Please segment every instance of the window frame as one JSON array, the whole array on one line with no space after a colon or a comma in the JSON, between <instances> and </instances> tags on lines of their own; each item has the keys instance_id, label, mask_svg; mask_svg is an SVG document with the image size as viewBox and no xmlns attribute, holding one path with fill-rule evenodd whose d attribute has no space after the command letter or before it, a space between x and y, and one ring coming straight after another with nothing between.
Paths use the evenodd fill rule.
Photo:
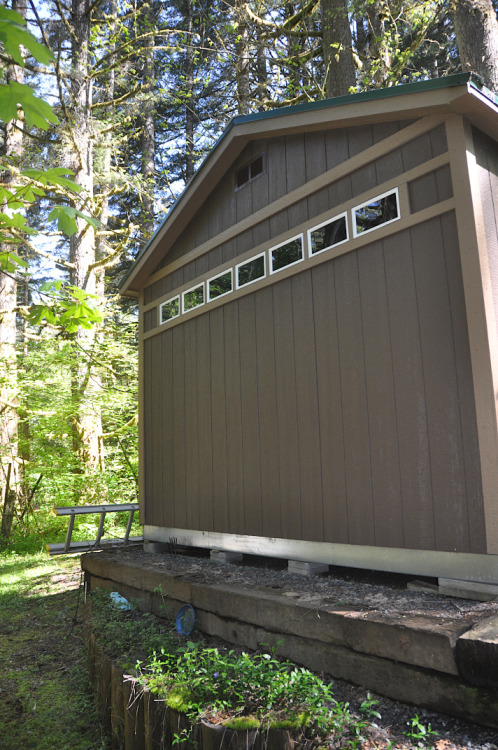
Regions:
<instances>
[{"instance_id":1,"label":"window frame","mask_svg":"<svg viewBox=\"0 0 498 750\"><path fill-rule=\"evenodd\" d=\"M235 291L255 283L259 281L267 276L267 271L266 252L262 252L257 254L235 265ZM241 267L246 265L255 260L259 259L261 256L263 259L263 274L257 278L247 282L239 286L238 269Z\"/></svg>"},{"instance_id":2,"label":"window frame","mask_svg":"<svg viewBox=\"0 0 498 750\"><path fill-rule=\"evenodd\" d=\"M178 294L163 302L159 306L159 326L163 325L179 317L181 313L181 307L180 294ZM177 314L171 317L166 320L162 320L162 309L167 305L175 301L176 299L178 302L178 310Z\"/></svg>"},{"instance_id":3,"label":"window frame","mask_svg":"<svg viewBox=\"0 0 498 750\"><path fill-rule=\"evenodd\" d=\"M399 195L399 191L398 187L396 187L371 198L361 204L354 206L351 210L353 234L353 238L361 237L384 226L386 226L400 219L401 215ZM394 194L396 198L397 216L382 223L361 232L357 232L356 215L356 211L384 198Z\"/></svg>"},{"instance_id":4,"label":"window frame","mask_svg":"<svg viewBox=\"0 0 498 750\"><path fill-rule=\"evenodd\" d=\"M307 230L308 253L308 257L312 258L326 251L350 241L349 225L348 216L348 211L343 212L334 216ZM323 248L313 253L312 250L312 241L311 237L312 233L331 223L337 221L344 217L346 229L346 237L345 239Z\"/></svg>"},{"instance_id":5,"label":"window frame","mask_svg":"<svg viewBox=\"0 0 498 750\"><path fill-rule=\"evenodd\" d=\"M299 263L304 261L305 257L304 236L304 232L302 232L282 242L275 246L270 247L268 251L269 259L269 272L270 276L274 274L296 265ZM301 258L277 269L273 269L272 258L272 252L298 239L302 240L301 241L301 247L302 253Z\"/></svg>"},{"instance_id":6,"label":"window frame","mask_svg":"<svg viewBox=\"0 0 498 750\"><path fill-rule=\"evenodd\" d=\"M233 293L234 289L233 277L234 273L233 272L234 270L232 266L231 267L222 272L206 280L207 302L208 303L212 302L227 295L228 294ZM231 286L230 290L221 294L216 295L215 297L211 297L210 292L209 286L211 282L229 273L230 274Z\"/></svg>"},{"instance_id":7,"label":"window frame","mask_svg":"<svg viewBox=\"0 0 498 750\"><path fill-rule=\"evenodd\" d=\"M192 311L197 309L202 306L206 304L206 297L205 282L203 281L196 284L192 287L183 291L181 295L181 300L182 314L187 314ZM195 306L185 309L185 296L190 292L192 292L202 287L203 293L203 301Z\"/></svg>"},{"instance_id":8,"label":"window frame","mask_svg":"<svg viewBox=\"0 0 498 750\"><path fill-rule=\"evenodd\" d=\"M249 160L236 169L235 174L235 192L236 192L266 173L266 151L262 151L261 153L254 157ZM262 170L252 177L251 173L251 166L261 158L262 160ZM238 174L246 167L249 171L249 176L246 181L239 185L238 182Z\"/></svg>"}]
</instances>

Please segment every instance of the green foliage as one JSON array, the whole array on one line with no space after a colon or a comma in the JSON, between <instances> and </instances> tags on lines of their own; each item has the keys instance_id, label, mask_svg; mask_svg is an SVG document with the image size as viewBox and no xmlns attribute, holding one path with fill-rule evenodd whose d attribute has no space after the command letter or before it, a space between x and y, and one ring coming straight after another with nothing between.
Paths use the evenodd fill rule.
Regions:
<instances>
[{"instance_id":1,"label":"green foliage","mask_svg":"<svg viewBox=\"0 0 498 750\"><path fill-rule=\"evenodd\" d=\"M424 725L417 714L408 721L409 730L404 732L405 736L413 740L417 740L421 745L428 748L432 747L432 741L434 737L438 736L438 732L432 729L431 724Z\"/></svg>"},{"instance_id":2,"label":"green foliage","mask_svg":"<svg viewBox=\"0 0 498 750\"><path fill-rule=\"evenodd\" d=\"M2 5L0 8L0 40L7 55L9 54L17 65L24 67L24 58L20 47L25 47L34 58L43 63L48 63L53 59L53 55L49 49L38 42L34 36L25 28L26 22L24 18L18 13Z\"/></svg>"}]
</instances>

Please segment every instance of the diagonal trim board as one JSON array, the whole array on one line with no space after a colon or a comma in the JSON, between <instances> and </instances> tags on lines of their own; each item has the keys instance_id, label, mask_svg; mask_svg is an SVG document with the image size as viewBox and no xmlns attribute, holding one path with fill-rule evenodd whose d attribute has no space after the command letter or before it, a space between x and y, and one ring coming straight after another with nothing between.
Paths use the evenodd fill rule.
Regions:
<instances>
[{"instance_id":1,"label":"diagonal trim board","mask_svg":"<svg viewBox=\"0 0 498 750\"><path fill-rule=\"evenodd\" d=\"M196 611L196 620L201 631L242 646L256 649L261 642L273 645L284 639L278 654L312 669L326 672L337 678L350 681L394 699L439 711L487 726L498 727L498 677L482 686L477 686L468 661L475 658L476 650L487 658L489 675L498 675L498 618L491 618L472 631L472 624L450 618L418 617L401 618L375 612L363 612L352 609L335 610L331 607L311 607L276 593L238 585L197 583L194 575L182 574L181 578L142 560L137 564L116 554L90 553L82 557L82 565L90 591L99 586L109 591L116 591L136 601L141 609L164 615L165 605L171 616L182 603L190 603ZM486 640L481 644L479 627L487 623ZM472 642L472 651L461 647L462 639Z\"/></svg>"}]
</instances>

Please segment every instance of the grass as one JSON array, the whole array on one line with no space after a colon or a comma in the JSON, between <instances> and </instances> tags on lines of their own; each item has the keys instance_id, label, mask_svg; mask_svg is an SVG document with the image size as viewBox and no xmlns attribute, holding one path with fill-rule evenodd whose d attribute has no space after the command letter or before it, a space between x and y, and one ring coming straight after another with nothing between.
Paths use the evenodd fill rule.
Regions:
<instances>
[{"instance_id":1,"label":"grass","mask_svg":"<svg viewBox=\"0 0 498 750\"><path fill-rule=\"evenodd\" d=\"M2 677L0 681L0 747L4 750L101 750L108 747L101 733L99 720L87 687L86 664L81 632L81 608L78 612L78 622L74 622L79 600L80 567L79 558L51 559L44 553L19 554L10 549L0 554L0 664Z\"/></svg>"}]
</instances>

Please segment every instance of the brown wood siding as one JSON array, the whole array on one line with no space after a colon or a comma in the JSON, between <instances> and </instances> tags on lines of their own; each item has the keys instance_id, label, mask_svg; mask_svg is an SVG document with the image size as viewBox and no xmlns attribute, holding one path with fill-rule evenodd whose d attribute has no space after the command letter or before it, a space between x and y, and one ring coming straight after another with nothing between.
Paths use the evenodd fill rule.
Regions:
<instances>
[{"instance_id":1,"label":"brown wood siding","mask_svg":"<svg viewBox=\"0 0 498 750\"><path fill-rule=\"evenodd\" d=\"M463 552L485 552L472 379L454 215L447 214L368 245L223 305L145 342L146 382L145 389L146 520L152 524L296 539Z\"/></svg>"},{"instance_id":2,"label":"brown wood siding","mask_svg":"<svg viewBox=\"0 0 498 750\"><path fill-rule=\"evenodd\" d=\"M232 172L224 177L209 198L190 223L188 228L159 265L157 270L207 239L215 236L238 221L250 215L269 202L276 200L302 184L390 135L410 123L390 122L335 131L327 131L260 141L248 145L241 154L235 164ZM236 192L234 176L237 169L264 151L266 155L266 170L262 175ZM147 291L146 304L164 293ZM430 143L427 150L431 150Z\"/></svg>"},{"instance_id":3,"label":"brown wood siding","mask_svg":"<svg viewBox=\"0 0 498 750\"><path fill-rule=\"evenodd\" d=\"M488 254L488 259L490 266L494 305L496 319L498 323L498 143L474 128L473 133L479 181L479 186Z\"/></svg>"},{"instance_id":4,"label":"brown wood siding","mask_svg":"<svg viewBox=\"0 0 498 750\"><path fill-rule=\"evenodd\" d=\"M439 127L327 186L244 232L229 242L212 250L184 267L147 288L146 304L167 293L182 283L187 284L206 272L295 227L297 232L301 224L367 190L374 192L378 184L443 153L446 147L444 129ZM375 139L370 126L349 132L318 133L308 138L280 139L267 144L267 172L237 192L237 213L232 216L233 224L261 207L254 197L260 190L266 201L272 202L290 190L315 177L321 162L321 173L373 144ZM411 189L415 211L449 197L452 193L448 168L443 168L413 183ZM185 252L196 245L188 230L180 241ZM226 214L226 204L218 203L210 211L210 217L218 212ZM203 220L196 217L191 223L196 224ZM390 134L388 122L384 137ZM230 181L233 190L233 179L227 176ZM221 222L215 226L225 228ZM210 226L215 225L211 217Z\"/></svg>"}]
</instances>

